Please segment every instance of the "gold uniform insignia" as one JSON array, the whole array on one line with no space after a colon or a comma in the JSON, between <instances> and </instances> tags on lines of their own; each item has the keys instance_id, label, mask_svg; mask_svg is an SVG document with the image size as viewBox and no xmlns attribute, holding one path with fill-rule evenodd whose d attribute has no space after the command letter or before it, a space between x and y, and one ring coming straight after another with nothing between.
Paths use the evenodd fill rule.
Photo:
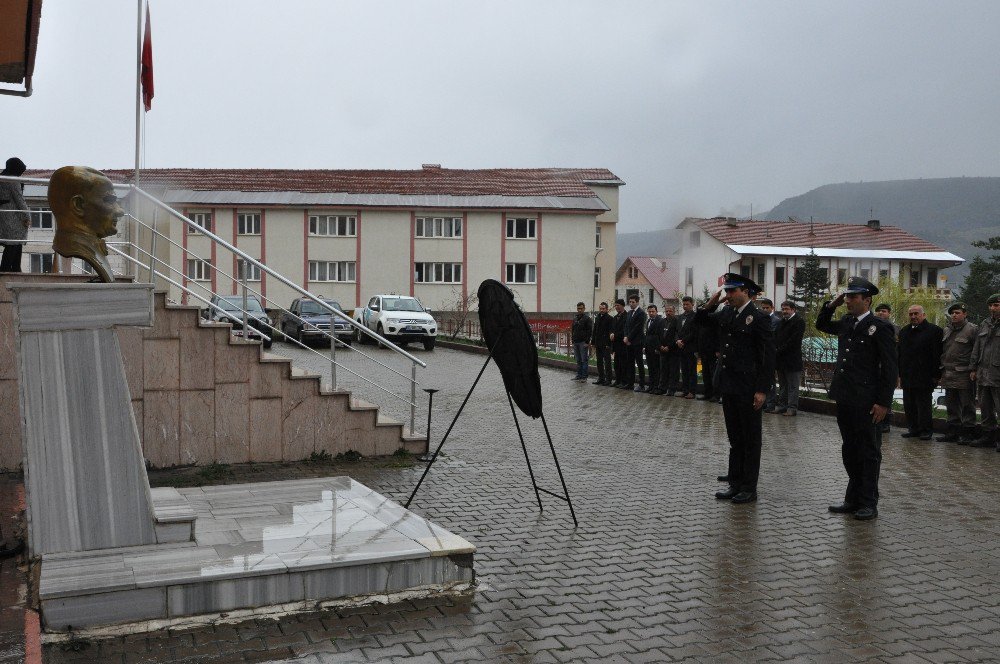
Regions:
<instances>
[{"instance_id":1,"label":"gold uniform insignia","mask_svg":"<svg viewBox=\"0 0 1000 664\"><path fill-rule=\"evenodd\" d=\"M868 335L871 336L876 332L876 327L875 325L871 325L868 330Z\"/></svg>"},{"instance_id":2,"label":"gold uniform insignia","mask_svg":"<svg viewBox=\"0 0 1000 664\"><path fill-rule=\"evenodd\" d=\"M749 326L753 321L753 315L748 315L745 320L745 324Z\"/></svg>"}]
</instances>

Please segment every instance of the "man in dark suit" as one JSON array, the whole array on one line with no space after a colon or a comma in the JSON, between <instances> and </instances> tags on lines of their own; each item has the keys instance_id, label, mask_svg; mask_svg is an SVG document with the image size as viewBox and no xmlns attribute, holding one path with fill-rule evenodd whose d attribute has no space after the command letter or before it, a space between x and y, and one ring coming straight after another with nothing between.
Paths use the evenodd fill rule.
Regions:
<instances>
[{"instance_id":1,"label":"man in dark suit","mask_svg":"<svg viewBox=\"0 0 1000 664\"><path fill-rule=\"evenodd\" d=\"M817 318L817 330L838 336L838 358L829 396L837 403L837 420L842 439L842 458L849 480L843 503L828 507L831 513L852 513L857 520L869 520L877 517L878 483L881 459L881 431L879 425L890 411L897 378L897 357L891 325L870 312L871 300L879 291L870 281L859 277L850 277L846 290L833 301L824 303ZM832 320L834 311L846 301L848 314L837 321Z\"/></svg>"},{"instance_id":2,"label":"man in dark suit","mask_svg":"<svg viewBox=\"0 0 1000 664\"><path fill-rule=\"evenodd\" d=\"M679 322L673 306L665 305L665 313L658 341L658 356L660 364L659 376L660 380L657 393L671 397L678 388L678 349L676 344L679 327Z\"/></svg>"},{"instance_id":3,"label":"man in dark suit","mask_svg":"<svg viewBox=\"0 0 1000 664\"><path fill-rule=\"evenodd\" d=\"M680 392L677 396L689 399L694 399L697 385L697 359L695 354L697 343L697 325L695 324L694 299L685 295L682 299L682 312L678 317L679 324L678 337L676 344L679 351L678 355L680 371Z\"/></svg>"},{"instance_id":4,"label":"man in dark suit","mask_svg":"<svg viewBox=\"0 0 1000 664\"><path fill-rule=\"evenodd\" d=\"M909 324L899 329L898 360L900 382L903 392L904 410L909 430L901 435L905 438L918 438L928 441L932 439L932 394L941 377L941 357L943 350L943 329L927 320L922 305L913 305L908 308Z\"/></svg>"},{"instance_id":5,"label":"man in dark suit","mask_svg":"<svg viewBox=\"0 0 1000 664\"><path fill-rule=\"evenodd\" d=\"M802 343L805 330L805 320L798 314L796 304L790 301L786 301L780 304L782 318L775 333L776 365L779 387L776 399L776 412L788 416L796 416L798 408L799 390L803 368L802 353Z\"/></svg>"},{"instance_id":6,"label":"man in dark suit","mask_svg":"<svg viewBox=\"0 0 1000 664\"><path fill-rule=\"evenodd\" d=\"M718 391L722 394L724 418L730 443L728 474L729 490L716 492L716 498L729 500L738 504L756 501L762 442L762 409L767 391L772 387L774 372L774 343L769 318L754 306L750 298L761 290L752 280L735 273L727 273L723 287L696 314L696 321L700 323L713 316L719 327L721 349ZM716 313L721 299L726 299L728 306Z\"/></svg>"},{"instance_id":7,"label":"man in dark suit","mask_svg":"<svg viewBox=\"0 0 1000 664\"><path fill-rule=\"evenodd\" d=\"M599 311L595 318L591 345L595 350L597 362L598 378L593 384L602 385L609 385L613 379L611 359L612 347L611 337L613 320L609 313L607 302L602 302L599 306Z\"/></svg>"},{"instance_id":8,"label":"man in dark suit","mask_svg":"<svg viewBox=\"0 0 1000 664\"><path fill-rule=\"evenodd\" d=\"M625 300L618 298L615 303L616 314L613 319L611 336L614 365L614 381L609 384L613 387L619 387L623 385L626 377L626 364L628 360L624 341L626 325Z\"/></svg>"},{"instance_id":9,"label":"man in dark suit","mask_svg":"<svg viewBox=\"0 0 1000 664\"><path fill-rule=\"evenodd\" d=\"M664 321L659 315L657 306L652 304L647 306L647 320L644 335L644 353L648 369L648 375L649 379L644 391L651 393L658 393L660 374L658 345L660 334Z\"/></svg>"},{"instance_id":10,"label":"man in dark suit","mask_svg":"<svg viewBox=\"0 0 1000 664\"><path fill-rule=\"evenodd\" d=\"M646 316L645 312L638 307L639 299L637 295L631 295L628 299L628 308L625 313L625 320L624 343L626 347L626 362L624 378L626 384L618 386L623 389L636 389L636 371L639 371L639 385L640 389L644 386L645 380L643 361L644 332Z\"/></svg>"}]
</instances>

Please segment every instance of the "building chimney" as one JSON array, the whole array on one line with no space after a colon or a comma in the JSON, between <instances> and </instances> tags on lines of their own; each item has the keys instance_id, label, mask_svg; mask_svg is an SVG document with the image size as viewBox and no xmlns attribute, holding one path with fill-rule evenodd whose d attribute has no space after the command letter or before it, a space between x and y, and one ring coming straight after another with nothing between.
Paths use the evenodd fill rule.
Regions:
<instances>
[{"instance_id":1,"label":"building chimney","mask_svg":"<svg viewBox=\"0 0 1000 664\"><path fill-rule=\"evenodd\" d=\"M728 226L735 227L738 225L737 219L733 217L727 217L726 219L726 223Z\"/></svg>"},{"instance_id":2,"label":"building chimney","mask_svg":"<svg viewBox=\"0 0 1000 664\"><path fill-rule=\"evenodd\" d=\"M877 219L871 219L866 222L869 229L876 230L880 230L880 221Z\"/></svg>"},{"instance_id":3,"label":"building chimney","mask_svg":"<svg viewBox=\"0 0 1000 664\"><path fill-rule=\"evenodd\" d=\"M441 164L424 163L421 168L424 170L439 170L442 168Z\"/></svg>"}]
</instances>

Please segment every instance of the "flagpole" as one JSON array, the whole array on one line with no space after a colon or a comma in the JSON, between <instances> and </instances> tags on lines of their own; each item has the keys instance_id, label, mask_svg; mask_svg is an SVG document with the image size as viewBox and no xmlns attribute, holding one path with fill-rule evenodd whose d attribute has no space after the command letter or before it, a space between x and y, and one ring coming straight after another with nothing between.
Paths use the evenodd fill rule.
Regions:
<instances>
[{"instance_id":1,"label":"flagpole","mask_svg":"<svg viewBox=\"0 0 1000 664\"><path fill-rule=\"evenodd\" d=\"M136 112L134 186L140 187L141 128L142 112L142 94L141 85L143 30L143 0L137 0L137 17L136 84L136 91L135 96ZM138 219L138 196L134 195L131 204L133 215ZM132 242L131 233L132 224L126 224L126 242Z\"/></svg>"}]
</instances>

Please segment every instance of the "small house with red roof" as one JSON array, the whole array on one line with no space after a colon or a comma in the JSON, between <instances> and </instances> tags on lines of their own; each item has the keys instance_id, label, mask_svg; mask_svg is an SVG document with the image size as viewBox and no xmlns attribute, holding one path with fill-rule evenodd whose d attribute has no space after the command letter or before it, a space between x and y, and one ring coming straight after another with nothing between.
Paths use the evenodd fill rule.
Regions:
<instances>
[{"instance_id":1,"label":"small house with red roof","mask_svg":"<svg viewBox=\"0 0 1000 664\"><path fill-rule=\"evenodd\" d=\"M961 264L964 259L898 227L882 225L877 219L864 223L837 223L790 221L741 220L727 217L686 218L677 227L681 237L681 248L677 254L681 293L699 297L706 291L713 292L720 286L719 276L734 271L750 278L764 289L763 295L779 302L787 298L794 289L792 280L799 265L812 251L819 257L830 281L832 290L844 285L850 276L860 276L875 282L887 278L898 280L907 288L931 288L940 299L951 299L951 291L947 288L943 270Z\"/></svg>"},{"instance_id":2,"label":"small house with red roof","mask_svg":"<svg viewBox=\"0 0 1000 664\"><path fill-rule=\"evenodd\" d=\"M679 290L678 273L677 269L678 261L677 257L660 258L644 256L629 256L617 270L615 281L615 299L626 299L634 294L638 296L642 307L654 304L662 311L665 305L677 306L682 295Z\"/></svg>"}]
</instances>

